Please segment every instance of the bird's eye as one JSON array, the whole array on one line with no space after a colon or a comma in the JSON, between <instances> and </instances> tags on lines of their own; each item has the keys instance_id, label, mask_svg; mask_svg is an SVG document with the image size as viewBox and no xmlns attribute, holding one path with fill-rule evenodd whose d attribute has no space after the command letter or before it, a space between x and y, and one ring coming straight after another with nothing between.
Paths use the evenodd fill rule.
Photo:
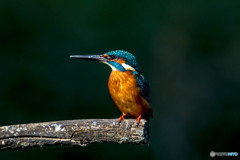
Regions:
<instances>
[{"instance_id":1,"label":"bird's eye","mask_svg":"<svg viewBox=\"0 0 240 160\"><path fill-rule=\"evenodd\" d=\"M111 60L112 59L115 59L117 57L114 55L110 55Z\"/></svg>"}]
</instances>

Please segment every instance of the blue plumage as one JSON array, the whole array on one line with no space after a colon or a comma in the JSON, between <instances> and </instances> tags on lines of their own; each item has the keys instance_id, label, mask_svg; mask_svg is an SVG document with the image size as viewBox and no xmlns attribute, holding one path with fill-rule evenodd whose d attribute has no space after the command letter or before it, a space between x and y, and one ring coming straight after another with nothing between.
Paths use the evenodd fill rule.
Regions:
<instances>
[{"instance_id":1,"label":"blue plumage","mask_svg":"<svg viewBox=\"0 0 240 160\"><path fill-rule=\"evenodd\" d=\"M120 64L114 61L108 61L107 63L111 65L120 71L124 71L122 72L126 71L124 67Z\"/></svg>"},{"instance_id":2,"label":"blue plumage","mask_svg":"<svg viewBox=\"0 0 240 160\"><path fill-rule=\"evenodd\" d=\"M131 66L138 72L139 72L139 68L138 64L134 55L133 55L129 52L122 50L114 50L116 51L111 51L106 53L106 54L111 56L112 55L116 56L116 58L120 58L126 60L126 64L130 65Z\"/></svg>"},{"instance_id":3,"label":"blue plumage","mask_svg":"<svg viewBox=\"0 0 240 160\"><path fill-rule=\"evenodd\" d=\"M138 84L138 85L141 89L141 95L147 102L151 104L152 99L151 101L150 91L150 88L148 83L145 79L143 75L142 75L137 72L133 72L133 73L136 77Z\"/></svg>"}]
</instances>

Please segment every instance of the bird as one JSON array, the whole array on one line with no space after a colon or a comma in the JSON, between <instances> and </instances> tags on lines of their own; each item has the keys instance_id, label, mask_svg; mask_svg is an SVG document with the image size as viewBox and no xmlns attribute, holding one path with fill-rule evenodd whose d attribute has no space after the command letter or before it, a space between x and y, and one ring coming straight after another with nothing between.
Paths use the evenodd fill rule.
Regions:
<instances>
[{"instance_id":1,"label":"bird","mask_svg":"<svg viewBox=\"0 0 240 160\"><path fill-rule=\"evenodd\" d=\"M96 61L106 64L111 67L112 71L110 74L108 81L108 89L113 101L118 108L122 112L122 116L118 120L119 124L126 116L130 118L135 118L139 125L141 119L149 120L150 117L152 117L152 114L150 88L148 83L140 72L138 63L134 55L128 51L120 50L113 50L115 51L110 51L106 53L98 55L71 55L70 58L85 60Z\"/></svg>"}]
</instances>

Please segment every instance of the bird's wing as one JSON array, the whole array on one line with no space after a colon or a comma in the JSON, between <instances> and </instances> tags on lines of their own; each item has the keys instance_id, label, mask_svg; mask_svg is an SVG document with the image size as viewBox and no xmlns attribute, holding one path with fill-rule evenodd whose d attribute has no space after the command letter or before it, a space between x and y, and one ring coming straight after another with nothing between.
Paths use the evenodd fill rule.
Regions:
<instances>
[{"instance_id":1,"label":"bird's wing","mask_svg":"<svg viewBox=\"0 0 240 160\"><path fill-rule=\"evenodd\" d=\"M138 83L138 87L142 88L141 89L141 95L147 102L151 104L150 88L148 83L145 79L143 75L142 75L137 72L133 72L133 73L136 77Z\"/></svg>"}]
</instances>

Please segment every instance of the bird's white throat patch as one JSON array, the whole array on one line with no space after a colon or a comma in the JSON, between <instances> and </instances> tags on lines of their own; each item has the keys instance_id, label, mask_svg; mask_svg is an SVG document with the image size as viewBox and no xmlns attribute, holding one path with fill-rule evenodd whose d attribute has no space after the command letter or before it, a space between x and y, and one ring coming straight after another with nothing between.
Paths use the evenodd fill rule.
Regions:
<instances>
[{"instance_id":1,"label":"bird's white throat patch","mask_svg":"<svg viewBox=\"0 0 240 160\"><path fill-rule=\"evenodd\" d=\"M124 68L126 70L136 71L134 68L129 65L125 63L121 64ZM106 62L102 62L108 65L112 68L112 71L116 71L117 69L113 66L110 64Z\"/></svg>"},{"instance_id":2,"label":"bird's white throat patch","mask_svg":"<svg viewBox=\"0 0 240 160\"><path fill-rule=\"evenodd\" d=\"M122 65L125 69L126 70L136 71L134 68L129 65L125 63L122 64Z\"/></svg>"},{"instance_id":3,"label":"bird's white throat patch","mask_svg":"<svg viewBox=\"0 0 240 160\"><path fill-rule=\"evenodd\" d=\"M102 62L104 63L111 67L112 69L112 71L116 71L117 69L113 66L106 62Z\"/></svg>"}]
</instances>

